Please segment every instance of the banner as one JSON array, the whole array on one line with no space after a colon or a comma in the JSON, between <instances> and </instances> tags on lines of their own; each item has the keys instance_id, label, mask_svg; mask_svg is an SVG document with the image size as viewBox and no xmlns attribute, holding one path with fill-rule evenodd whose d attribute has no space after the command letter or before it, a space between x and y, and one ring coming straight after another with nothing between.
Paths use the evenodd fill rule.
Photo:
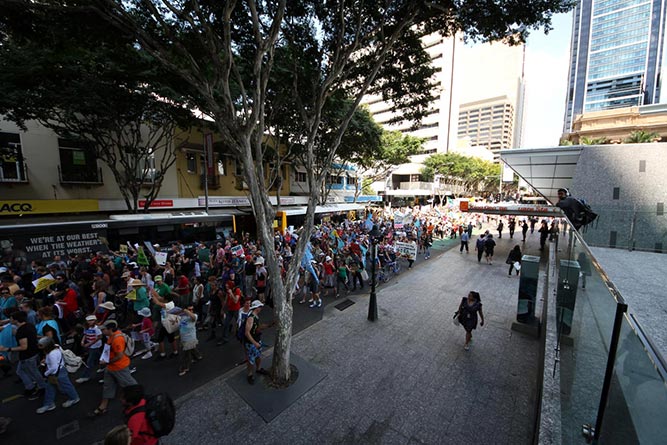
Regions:
<instances>
[{"instance_id":1,"label":"banner","mask_svg":"<svg viewBox=\"0 0 667 445\"><path fill-rule=\"evenodd\" d=\"M37 260L51 260L54 256L58 255L62 257L74 254L81 254L88 255L98 251L107 252L108 248L101 240L106 237L106 230L90 230L83 232L59 232L42 236L16 237L15 242L16 248L25 250L28 261Z\"/></svg>"},{"instance_id":2,"label":"banner","mask_svg":"<svg viewBox=\"0 0 667 445\"><path fill-rule=\"evenodd\" d=\"M403 258L408 259L415 260L417 255L417 246L416 242L408 242L410 243L402 242L396 242L394 245L398 255Z\"/></svg>"},{"instance_id":3,"label":"banner","mask_svg":"<svg viewBox=\"0 0 667 445\"><path fill-rule=\"evenodd\" d=\"M168 254L165 252L156 252L154 256L156 263L161 266L165 265L167 260Z\"/></svg>"}]
</instances>

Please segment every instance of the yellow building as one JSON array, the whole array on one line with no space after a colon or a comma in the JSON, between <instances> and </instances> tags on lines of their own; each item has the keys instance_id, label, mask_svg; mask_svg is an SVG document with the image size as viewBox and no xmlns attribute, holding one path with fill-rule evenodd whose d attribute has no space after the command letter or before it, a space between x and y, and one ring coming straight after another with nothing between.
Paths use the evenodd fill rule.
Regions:
<instances>
[{"instance_id":1,"label":"yellow building","mask_svg":"<svg viewBox=\"0 0 667 445\"><path fill-rule=\"evenodd\" d=\"M637 106L600 111L586 113L576 116L573 125L573 131L563 135L563 139L570 141L575 145L579 144L582 138L595 139L606 138L612 143L621 143L635 131L643 131L649 133L656 132L662 140L667 140L667 104L656 104L655 105Z\"/></svg>"},{"instance_id":2,"label":"yellow building","mask_svg":"<svg viewBox=\"0 0 667 445\"><path fill-rule=\"evenodd\" d=\"M183 131L176 135L177 157L175 164L179 198L198 198L204 194L205 161L204 156L204 132L200 129L193 129L189 132ZM209 165L208 176L208 191L210 196L246 196L248 189L243 178L242 166L239 162L235 161L232 155L226 153L219 135L212 133L213 144L212 165ZM281 196L287 196L290 192L289 169L288 165L281 165L280 170L280 179L276 181L277 173L271 164L267 163L264 166L267 184L274 177L270 191L274 193L279 185Z\"/></svg>"}]
</instances>

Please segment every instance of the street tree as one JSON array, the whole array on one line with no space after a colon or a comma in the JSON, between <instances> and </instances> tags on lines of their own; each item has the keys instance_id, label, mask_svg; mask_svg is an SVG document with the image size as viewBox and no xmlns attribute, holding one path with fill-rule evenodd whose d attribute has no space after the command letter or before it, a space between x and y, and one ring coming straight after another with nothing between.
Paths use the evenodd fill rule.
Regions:
<instances>
[{"instance_id":1,"label":"street tree","mask_svg":"<svg viewBox=\"0 0 667 445\"><path fill-rule=\"evenodd\" d=\"M315 207L320 200L320 184L328 173L308 169L309 199L303 230L286 278L282 282L275 251L272 247L274 210L268 197L263 162L264 138L270 122L272 92L269 87L279 48L285 48L296 62L291 65L290 98L295 102L299 129L297 142L303 146L307 165L315 165L317 146L323 135L323 115L330 100L343 90L352 105L340 118L329 137L328 154L322 158L321 165L330 165L335 159L343 137L363 96L372 90L382 68L391 65L400 79L400 70L410 70L416 59L395 53L403 42L416 41L423 33L438 32L449 37L461 32L473 39L524 41L530 27L549 27L552 13L567 11L572 5L571 0L557 0L533 2L443 1L385 0L381 2L308 1L264 0L229 1L199 0L98 0L93 2L101 14L124 31L132 32L136 38L136 46L157 60L181 80L172 87L191 97L196 108L212 119L218 132L241 163L258 229L272 283L278 326L271 373L274 384L283 385L289 383L292 322L292 301L300 260L304 254L313 224ZM401 90L388 83L382 90L383 97L401 104Z\"/></svg>"},{"instance_id":2,"label":"street tree","mask_svg":"<svg viewBox=\"0 0 667 445\"><path fill-rule=\"evenodd\" d=\"M358 166L358 171L360 176L370 183L385 180L394 168L410 161L410 156L417 155L423 150L424 139L404 134L399 131L383 131L381 136L379 145L377 150L371 151L354 153L350 158L353 163ZM360 188L355 194L355 201L363 190Z\"/></svg>"},{"instance_id":3,"label":"street tree","mask_svg":"<svg viewBox=\"0 0 667 445\"><path fill-rule=\"evenodd\" d=\"M192 119L190 111L170 99L168 91L155 89L156 83L151 79L164 75L150 58L133 47L133 40L122 34L92 10L70 10L61 2L38 2L34 3L11 3L0 12L0 30L0 114L24 128L27 120L36 120L62 138L72 140L85 150L89 150L111 170L128 210L133 213L138 211L140 197L144 200L144 209L148 209L160 191L165 173L175 163L176 155L173 138L176 128L189 125Z\"/></svg>"},{"instance_id":4,"label":"street tree","mask_svg":"<svg viewBox=\"0 0 667 445\"><path fill-rule=\"evenodd\" d=\"M481 191L497 190L500 178L500 165L476 157L466 156L456 153L440 153L429 156L424 162L424 167L421 172L425 180L430 181L437 175L443 178L445 182L461 185L467 194L474 194Z\"/></svg>"}]
</instances>

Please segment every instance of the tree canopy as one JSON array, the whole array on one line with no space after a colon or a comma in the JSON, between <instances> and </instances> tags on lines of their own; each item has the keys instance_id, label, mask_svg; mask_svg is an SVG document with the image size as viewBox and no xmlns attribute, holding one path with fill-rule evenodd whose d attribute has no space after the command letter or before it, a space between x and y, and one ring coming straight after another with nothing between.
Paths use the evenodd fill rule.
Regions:
<instances>
[{"instance_id":1,"label":"tree canopy","mask_svg":"<svg viewBox=\"0 0 667 445\"><path fill-rule=\"evenodd\" d=\"M446 154L436 154L431 156L424 161L424 167L421 172L425 180L432 181L437 174L442 177L447 182L454 182L462 185L468 193L474 194L481 191L496 190L498 187L500 179L500 165L474 157L470 157L455 153L448 153Z\"/></svg>"},{"instance_id":2,"label":"tree canopy","mask_svg":"<svg viewBox=\"0 0 667 445\"><path fill-rule=\"evenodd\" d=\"M94 11L77 9L70 10L55 2L45 2L26 7L11 4L0 12L2 27L0 51L0 114L22 127L27 120L36 120L55 131L60 137L77 140L92 149L96 157L110 168L129 211L137 211L139 196L145 198L146 209L159 192L166 170L176 161L172 139L176 125L187 126L192 120L191 112L175 101L163 84L157 80L167 75L153 59L137 50L130 35L121 33Z\"/></svg>"}]
</instances>

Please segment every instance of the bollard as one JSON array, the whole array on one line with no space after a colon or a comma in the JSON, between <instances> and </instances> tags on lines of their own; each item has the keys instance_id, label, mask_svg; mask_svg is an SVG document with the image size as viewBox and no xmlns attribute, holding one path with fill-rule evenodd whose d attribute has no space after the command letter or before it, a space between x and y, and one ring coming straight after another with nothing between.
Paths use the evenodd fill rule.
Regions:
<instances>
[{"instance_id":1,"label":"bollard","mask_svg":"<svg viewBox=\"0 0 667 445\"><path fill-rule=\"evenodd\" d=\"M521 332L536 336L539 336L539 320L535 315L535 308L539 276L539 269L540 257L528 255L523 255L522 258L519 287L516 322L512 323L512 329Z\"/></svg>"}]
</instances>

